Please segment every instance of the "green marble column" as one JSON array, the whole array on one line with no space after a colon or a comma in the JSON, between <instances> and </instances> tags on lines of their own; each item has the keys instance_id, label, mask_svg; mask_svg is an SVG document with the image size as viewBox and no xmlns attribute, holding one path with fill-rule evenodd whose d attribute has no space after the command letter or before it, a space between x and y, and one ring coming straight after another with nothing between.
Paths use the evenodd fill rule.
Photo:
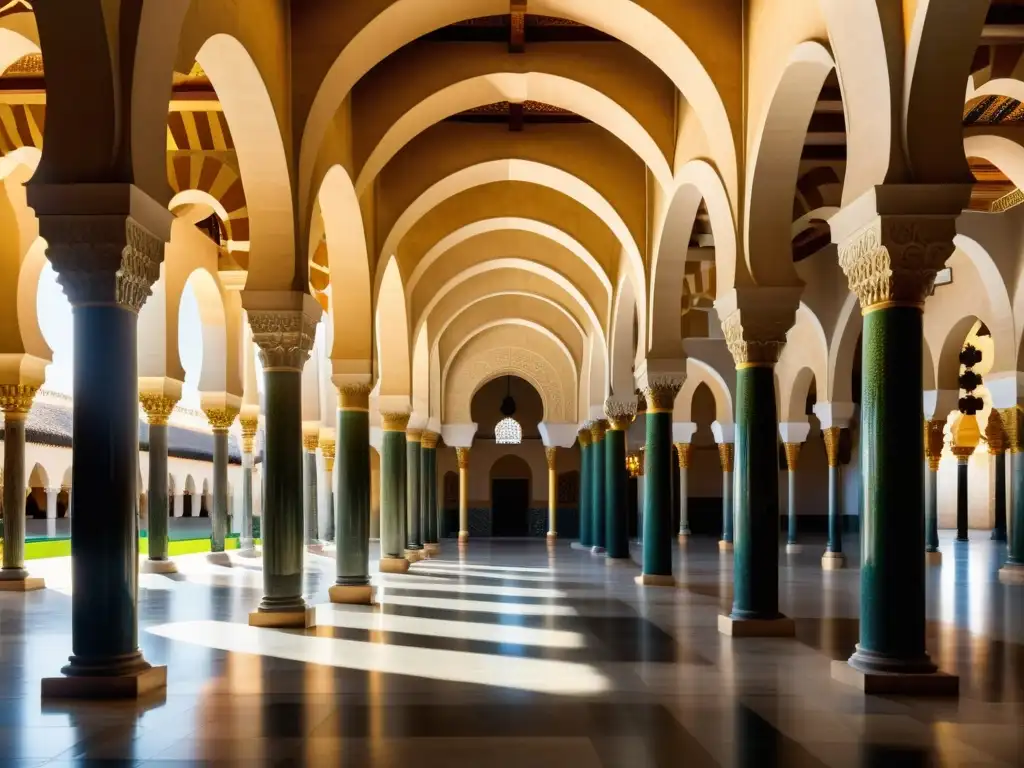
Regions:
<instances>
[{"instance_id":1,"label":"green marble column","mask_svg":"<svg viewBox=\"0 0 1024 768\"><path fill-rule=\"evenodd\" d=\"M212 529L211 542L211 554L220 555L225 552L226 538L228 527L228 432L238 413L236 408L224 407L222 408L209 408L205 411L212 429L214 442L213 459L212 506L211 523Z\"/></svg>"},{"instance_id":2,"label":"green marble column","mask_svg":"<svg viewBox=\"0 0 1024 768\"><path fill-rule=\"evenodd\" d=\"M922 307L882 302L864 310L862 369L861 443L865 505L862 526L861 603L860 642L849 663L860 672L928 673L936 670L925 649L924 488L922 474L923 433L921 403Z\"/></svg>"},{"instance_id":3,"label":"green marble column","mask_svg":"<svg viewBox=\"0 0 1024 768\"><path fill-rule=\"evenodd\" d=\"M43 588L43 579L29 577L24 567L26 518L26 497L25 446L26 423L37 388L31 386L5 385L0 387L0 406L4 414L4 471L3 500L4 504L3 537L3 566L0 572L0 591L26 591Z\"/></svg>"},{"instance_id":4,"label":"green marble column","mask_svg":"<svg viewBox=\"0 0 1024 768\"><path fill-rule=\"evenodd\" d=\"M316 453L319 445L319 432L304 430L302 437L303 457L302 471L303 483L303 506L305 530L304 542L307 547L317 545L319 541L317 477L318 473Z\"/></svg>"},{"instance_id":5,"label":"green marble column","mask_svg":"<svg viewBox=\"0 0 1024 768\"><path fill-rule=\"evenodd\" d=\"M407 539L406 522L406 430L409 418L408 413L381 413L383 429L381 457L381 558L379 567L382 572L404 573L408 570L409 562L405 555Z\"/></svg>"},{"instance_id":6,"label":"green marble column","mask_svg":"<svg viewBox=\"0 0 1024 768\"><path fill-rule=\"evenodd\" d=\"M846 559L842 549L842 525L839 475L840 471L839 446L841 428L833 426L822 430L826 450L828 469L828 536L826 550L822 559L822 566L826 569L837 569L845 567Z\"/></svg>"},{"instance_id":7,"label":"green marble column","mask_svg":"<svg viewBox=\"0 0 1024 768\"><path fill-rule=\"evenodd\" d=\"M675 442L679 476L679 495L680 521L678 535L680 542L685 541L691 534L688 513L688 470L692 454L692 445L689 443Z\"/></svg>"},{"instance_id":8,"label":"green marble column","mask_svg":"<svg viewBox=\"0 0 1024 768\"><path fill-rule=\"evenodd\" d=\"M642 575L635 580L642 585L671 586L675 584L672 572L672 554L671 473L672 409L682 381L673 379L651 383L644 392L647 403L646 418L646 444L644 454L644 503L642 557Z\"/></svg>"},{"instance_id":9,"label":"green marble column","mask_svg":"<svg viewBox=\"0 0 1024 768\"><path fill-rule=\"evenodd\" d=\"M968 465L969 459L973 452L973 447L965 448L954 446L953 453L957 460L957 495L956 518L957 542L968 542L969 538Z\"/></svg>"},{"instance_id":10,"label":"green marble column","mask_svg":"<svg viewBox=\"0 0 1024 768\"><path fill-rule=\"evenodd\" d=\"M423 534L425 553L432 555L439 552L438 519L436 500L436 450L439 434L429 431L423 431L420 446L420 510L421 530Z\"/></svg>"},{"instance_id":11,"label":"green marble column","mask_svg":"<svg viewBox=\"0 0 1024 768\"><path fill-rule=\"evenodd\" d=\"M742 361L737 364L737 381L735 443L735 477L734 600L730 617L733 622L753 621L772 622L783 618L778 609L778 551L779 541L778 480L778 424L776 408L774 364Z\"/></svg>"},{"instance_id":12,"label":"green marble column","mask_svg":"<svg viewBox=\"0 0 1024 768\"><path fill-rule=\"evenodd\" d=\"M592 511L591 498L592 492L591 453L590 448L592 439L589 424L583 427L578 433L578 439L580 446L581 460L579 504L579 546L588 550L593 546L592 527Z\"/></svg>"},{"instance_id":13,"label":"green marble column","mask_svg":"<svg viewBox=\"0 0 1024 768\"><path fill-rule=\"evenodd\" d=\"M719 546L720 551L732 552L734 547L734 522L735 518L734 499L734 444L730 442L721 442L717 444L722 472L722 484L723 490L722 501L723 531Z\"/></svg>"},{"instance_id":14,"label":"green marble column","mask_svg":"<svg viewBox=\"0 0 1024 768\"><path fill-rule=\"evenodd\" d=\"M370 504L371 492L369 404L368 399L370 388L368 384L350 384L339 387L335 451L337 466L335 481L335 523L336 581L329 591L331 601L337 603L356 603L369 604L373 602L373 591L370 584L369 567Z\"/></svg>"},{"instance_id":15,"label":"green marble column","mask_svg":"<svg viewBox=\"0 0 1024 768\"><path fill-rule=\"evenodd\" d=\"M590 503L591 507L591 530L592 554L604 554L606 550L605 542L606 536L605 437L609 423L603 419L594 421L591 425L590 467L591 487Z\"/></svg>"},{"instance_id":16,"label":"green marble column","mask_svg":"<svg viewBox=\"0 0 1024 768\"><path fill-rule=\"evenodd\" d=\"M422 430L416 429L407 429L406 434L406 508L407 533L406 555L412 559L418 559L422 556L423 544L423 537L420 512L421 492L420 483Z\"/></svg>"},{"instance_id":17,"label":"green marble column","mask_svg":"<svg viewBox=\"0 0 1024 768\"><path fill-rule=\"evenodd\" d=\"M169 558L168 437L168 421L177 402L176 397L159 394L143 394L140 398L149 426L147 514L148 522L147 534L148 556L142 567L145 572L174 573L176 568Z\"/></svg>"},{"instance_id":18,"label":"green marble column","mask_svg":"<svg viewBox=\"0 0 1024 768\"><path fill-rule=\"evenodd\" d=\"M1012 486L1010 495L1012 500L1010 528L1010 532L1007 549L1007 559L999 573L1000 582L1011 584L1024 584L1024 453L1022 453L1020 418L1021 414L1019 406L1001 410L1001 415L1007 438L1007 446L1010 452Z\"/></svg>"},{"instance_id":19,"label":"green marble column","mask_svg":"<svg viewBox=\"0 0 1024 768\"><path fill-rule=\"evenodd\" d=\"M628 511L628 477L626 465L626 432L635 417L635 413L620 408L608 409L609 430L605 433L604 443L605 475L605 546L608 558L626 560L630 558L627 517Z\"/></svg>"},{"instance_id":20,"label":"green marble column","mask_svg":"<svg viewBox=\"0 0 1024 768\"><path fill-rule=\"evenodd\" d=\"M239 544L240 553L246 557L255 554L253 511L253 475L255 438L258 428L258 416L252 415L245 415L240 418L242 433L242 469L243 473L242 488L242 507Z\"/></svg>"},{"instance_id":21,"label":"green marble column","mask_svg":"<svg viewBox=\"0 0 1024 768\"><path fill-rule=\"evenodd\" d=\"M993 458L994 488L993 498L994 514L994 524L990 538L994 541L1007 541L1007 534L1006 465L1005 461L1006 441L1006 433L999 412L996 408L991 408L985 428L985 437L988 447L988 453Z\"/></svg>"}]
</instances>

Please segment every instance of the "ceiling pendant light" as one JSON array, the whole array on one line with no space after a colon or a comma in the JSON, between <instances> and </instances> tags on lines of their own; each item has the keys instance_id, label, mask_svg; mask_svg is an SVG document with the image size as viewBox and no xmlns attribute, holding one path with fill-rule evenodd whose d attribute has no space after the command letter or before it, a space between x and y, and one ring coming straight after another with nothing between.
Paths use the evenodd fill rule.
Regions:
<instances>
[{"instance_id":1,"label":"ceiling pendant light","mask_svg":"<svg viewBox=\"0 0 1024 768\"><path fill-rule=\"evenodd\" d=\"M495 443L505 445L519 445L522 441L522 428L518 421L513 418L516 408L516 404L510 393L510 374L507 378L507 393L500 407L500 411L504 417L495 425Z\"/></svg>"}]
</instances>

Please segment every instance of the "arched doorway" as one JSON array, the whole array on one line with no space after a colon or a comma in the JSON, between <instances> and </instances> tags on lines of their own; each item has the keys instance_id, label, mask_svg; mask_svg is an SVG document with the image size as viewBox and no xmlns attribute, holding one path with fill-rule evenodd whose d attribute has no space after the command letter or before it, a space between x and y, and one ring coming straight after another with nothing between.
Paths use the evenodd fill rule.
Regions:
<instances>
[{"instance_id":1,"label":"arched doorway","mask_svg":"<svg viewBox=\"0 0 1024 768\"><path fill-rule=\"evenodd\" d=\"M508 454L498 459L492 466L490 474L491 496L492 534L495 537L525 537L529 535L529 513L531 494L531 473L529 465L523 458L513 454Z\"/></svg>"}]
</instances>

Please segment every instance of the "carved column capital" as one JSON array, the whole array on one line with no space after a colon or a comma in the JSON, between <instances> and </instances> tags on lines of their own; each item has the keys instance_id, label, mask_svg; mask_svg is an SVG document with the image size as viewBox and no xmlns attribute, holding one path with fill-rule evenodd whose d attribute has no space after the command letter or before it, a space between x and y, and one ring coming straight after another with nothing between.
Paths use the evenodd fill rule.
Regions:
<instances>
[{"instance_id":1,"label":"carved column capital","mask_svg":"<svg viewBox=\"0 0 1024 768\"><path fill-rule=\"evenodd\" d=\"M773 366L778 360L784 346L788 327L782 319L760 319L756 324L752 321L744 322L741 310L735 310L722 321L722 327L727 347L737 368L756 366Z\"/></svg>"},{"instance_id":2,"label":"carved column capital","mask_svg":"<svg viewBox=\"0 0 1024 768\"><path fill-rule=\"evenodd\" d=\"M956 234L955 215L878 215L839 244L839 263L847 277L851 291L856 294L863 310L888 306L909 306L922 307L933 286L936 272L942 268L954 249L953 240Z\"/></svg>"},{"instance_id":3,"label":"carved column capital","mask_svg":"<svg viewBox=\"0 0 1024 768\"><path fill-rule=\"evenodd\" d=\"M329 473L333 471L336 453L336 443L334 439L330 438L321 438L319 444L320 449L325 461L325 470Z\"/></svg>"},{"instance_id":4,"label":"carved column capital","mask_svg":"<svg viewBox=\"0 0 1024 768\"><path fill-rule=\"evenodd\" d=\"M0 407L6 418L14 419L21 418L26 418L32 406L38 388L30 385L0 385Z\"/></svg>"},{"instance_id":5,"label":"carved column capital","mask_svg":"<svg viewBox=\"0 0 1024 768\"><path fill-rule=\"evenodd\" d=\"M235 419L238 415L239 409L231 407L212 407L205 409L205 413L214 432L227 432L233 424Z\"/></svg>"},{"instance_id":6,"label":"carved column capital","mask_svg":"<svg viewBox=\"0 0 1024 768\"><path fill-rule=\"evenodd\" d=\"M552 471L556 469L557 447L545 447L545 455L548 469Z\"/></svg>"},{"instance_id":7,"label":"carved column capital","mask_svg":"<svg viewBox=\"0 0 1024 768\"><path fill-rule=\"evenodd\" d=\"M254 450L254 442L258 429L259 422L258 417L249 415L240 417L240 423L242 431L243 453L248 454L252 454Z\"/></svg>"},{"instance_id":8,"label":"carved column capital","mask_svg":"<svg viewBox=\"0 0 1024 768\"><path fill-rule=\"evenodd\" d=\"M609 427L609 421L602 419L592 421L590 427L592 445L595 444L603 440Z\"/></svg>"},{"instance_id":9,"label":"carved column capital","mask_svg":"<svg viewBox=\"0 0 1024 768\"><path fill-rule=\"evenodd\" d=\"M618 431L624 431L628 429L636 417L637 405L635 398L631 398L625 400L617 398L609 398L605 403L605 411L610 429Z\"/></svg>"},{"instance_id":10,"label":"carved column capital","mask_svg":"<svg viewBox=\"0 0 1024 768\"><path fill-rule=\"evenodd\" d=\"M1020 411L1019 407L1015 406L1010 408L1000 409L1000 416L1006 435L1006 447L1012 453L1020 452L1021 448L1020 415Z\"/></svg>"},{"instance_id":11,"label":"carved column capital","mask_svg":"<svg viewBox=\"0 0 1024 768\"><path fill-rule=\"evenodd\" d=\"M469 466L470 447L457 447L456 449L457 465L460 470L468 470Z\"/></svg>"},{"instance_id":12,"label":"carved column capital","mask_svg":"<svg viewBox=\"0 0 1024 768\"><path fill-rule=\"evenodd\" d=\"M677 452L678 465L680 469L688 469L689 467L692 455L692 444L688 443L677 442L675 445Z\"/></svg>"},{"instance_id":13,"label":"carved column capital","mask_svg":"<svg viewBox=\"0 0 1024 768\"><path fill-rule=\"evenodd\" d=\"M734 443L719 443L718 447L720 459L720 464L723 472L733 472L734 466Z\"/></svg>"},{"instance_id":14,"label":"carved column capital","mask_svg":"<svg viewBox=\"0 0 1024 768\"><path fill-rule=\"evenodd\" d=\"M317 319L301 310L264 310L250 309L248 315L254 341L260 348L260 359L265 371L284 370L301 371L313 346Z\"/></svg>"},{"instance_id":15,"label":"carved column capital","mask_svg":"<svg viewBox=\"0 0 1024 768\"><path fill-rule=\"evenodd\" d=\"M991 408L985 429L985 436L988 447L989 454L994 455L1000 455L1004 453L1006 449L1006 433L1003 427L1003 422L997 409Z\"/></svg>"},{"instance_id":16,"label":"carved column capital","mask_svg":"<svg viewBox=\"0 0 1024 768\"><path fill-rule=\"evenodd\" d=\"M592 438L589 424L585 424L578 432L578 438L581 448L587 447L592 443Z\"/></svg>"},{"instance_id":17,"label":"carved column capital","mask_svg":"<svg viewBox=\"0 0 1024 768\"><path fill-rule=\"evenodd\" d=\"M674 401L685 381L685 376L678 374L648 374L646 386L644 387L643 392L647 405L647 413L671 413L674 407Z\"/></svg>"},{"instance_id":18,"label":"carved column capital","mask_svg":"<svg viewBox=\"0 0 1024 768\"><path fill-rule=\"evenodd\" d=\"M407 428L410 417L410 413L396 412L385 412L381 413L382 427L383 431L390 431L405 432Z\"/></svg>"},{"instance_id":19,"label":"carved column capital","mask_svg":"<svg viewBox=\"0 0 1024 768\"><path fill-rule=\"evenodd\" d=\"M828 427L822 431L825 445L828 465L831 469L839 466L839 446L841 427Z\"/></svg>"},{"instance_id":20,"label":"carved column capital","mask_svg":"<svg viewBox=\"0 0 1024 768\"><path fill-rule=\"evenodd\" d=\"M40 232L47 242L47 256L57 274L57 279L72 305L114 305L138 312L151 294L151 287L159 277L160 266L164 258L164 240L147 229L131 216L122 213L105 215L40 215Z\"/></svg>"},{"instance_id":21,"label":"carved column capital","mask_svg":"<svg viewBox=\"0 0 1024 768\"><path fill-rule=\"evenodd\" d=\"M796 442L787 442L783 444L787 463L788 471L793 472L797 472L800 453L802 447L802 443Z\"/></svg>"},{"instance_id":22,"label":"carved column capital","mask_svg":"<svg viewBox=\"0 0 1024 768\"><path fill-rule=\"evenodd\" d=\"M421 444L423 432L421 429L409 428L406 431L406 438L407 442Z\"/></svg>"},{"instance_id":23,"label":"carved column capital","mask_svg":"<svg viewBox=\"0 0 1024 768\"><path fill-rule=\"evenodd\" d=\"M927 459L930 471L938 471L940 461L944 443L944 434L945 420L935 419L924 421L924 443L925 455Z\"/></svg>"},{"instance_id":24,"label":"carved column capital","mask_svg":"<svg viewBox=\"0 0 1024 768\"><path fill-rule=\"evenodd\" d=\"M338 387L338 407L342 410L349 410L368 411L369 407L369 395L372 389L370 384L366 383L354 383L350 384L345 384Z\"/></svg>"},{"instance_id":25,"label":"carved column capital","mask_svg":"<svg viewBox=\"0 0 1024 768\"><path fill-rule=\"evenodd\" d=\"M421 445L423 449L436 449L440 436L438 433L428 430L423 430L421 440Z\"/></svg>"},{"instance_id":26,"label":"carved column capital","mask_svg":"<svg viewBox=\"0 0 1024 768\"><path fill-rule=\"evenodd\" d=\"M151 426L159 426L166 425L178 401L177 397L159 394L144 394L140 394L140 401L143 409L146 414L148 422Z\"/></svg>"}]
</instances>

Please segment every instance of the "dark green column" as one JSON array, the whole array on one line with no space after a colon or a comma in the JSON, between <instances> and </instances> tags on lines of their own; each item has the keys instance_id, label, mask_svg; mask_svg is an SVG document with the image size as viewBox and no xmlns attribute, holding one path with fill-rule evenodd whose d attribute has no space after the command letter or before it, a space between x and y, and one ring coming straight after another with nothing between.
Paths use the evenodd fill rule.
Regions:
<instances>
[{"instance_id":1,"label":"dark green column","mask_svg":"<svg viewBox=\"0 0 1024 768\"><path fill-rule=\"evenodd\" d=\"M922 308L884 303L865 309L863 326L861 432L864 499L862 530L860 644L848 663L862 672L935 672L925 648L924 485L922 476L923 430L921 403Z\"/></svg>"},{"instance_id":2,"label":"dark green column","mask_svg":"<svg viewBox=\"0 0 1024 768\"><path fill-rule=\"evenodd\" d=\"M595 420L591 426L591 444L590 448L591 458L590 470L591 474L591 530L592 552L596 554L604 554L606 550L606 533L605 440L608 424L607 420Z\"/></svg>"},{"instance_id":3,"label":"dark green column","mask_svg":"<svg viewBox=\"0 0 1024 768\"><path fill-rule=\"evenodd\" d=\"M0 387L0 405L4 413L4 475L3 500L4 504L3 535L3 567L0 571L0 591L20 591L43 588L42 579L30 579L24 567L26 516L26 474L25 470L26 424L37 387L12 385Z\"/></svg>"},{"instance_id":4,"label":"dark green column","mask_svg":"<svg viewBox=\"0 0 1024 768\"><path fill-rule=\"evenodd\" d=\"M591 468L591 435L589 425L585 425L578 433L578 440L580 445L581 461L579 505L579 544L582 548L589 549L593 546L592 529L592 514L591 499L592 491Z\"/></svg>"},{"instance_id":5,"label":"dark green column","mask_svg":"<svg viewBox=\"0 0 1024 768\"><path fill-rule=\"evenodd\" d=\"M994 525L990 539L996 541L1007 541L1006 488L1005 451L1001 450L993 454L995 479L994 498L995 514Z\"/></svg>"},{"instance_id":6,"label":"dark green column","mask_svg":"<svg viewBox=\"0 0 1024 768\"><path fill-rule=\"evenodd\" d=\"M380 494L381 512L381 552L380 571L403 573L408 570L409 562L404 556L407 541L405 488L406 484L406 439L405 432L410 414L396 413L382 413L381 486Z\"/></svg>"},{"instance_id":7,"label":"dark green column","mask_svg":"<svg viewBox=\"0 0 1024 768\"><path fill-rule=\"evenodd\" d=\"M969 542L969 509L968 494L969 490L968 477L968 464L973 448L968 452L961 448L954 446L953 452L957 460L957 496L956 519L957 536L956 542Z\"/></svg>"},{"instance_id":8,"label":"dark green column","mask_svg":"<svg viewBox=\"0 0 1024 768\"><path fill-rule=\"evenodd\" d=\"M943 446L945 421L936 419L924 421L924 442L927 467L925 471L925 556L927 565L941 565L941 553L939 549L937 503L937 477Z\"/></svg>"},{"instance_id":9,"label":"dark green column","mask_svg":"<svg viewBox=\"0 0 1024 768\"><path fill-rule=\"evenodd\" d=\"M211 521L212 530L211 541L211 552L215 555L225 552L225 542L228 529L228 432L237 414L237 410L230 408L208 408L206 413L212 428L214 445L213 456L212 508Z\"/></svg>"},{"instance_id":10,"label":"dark green column","mask_svg":"<svg viewBox=\"0 0 1024 768\"><path fill-rule=\"evenodd\" d=\"M305 529L304 541L306 546L319 544L317 476L318 472L316 452L319 444L319 431L311 432L304 431L302 436L303 458L302 468L303 502Z\"/></svg>"},{"instance_id":11,"label":"dark green column","mask_svg":"<svg viewBox=\"0 0 1024 768\"><path fill-rule=\"evenodd\" d=\"M846 559L842 549L842 522L840 496L840 475L839 446L841 427L832 426L823 430L823 437L826 449L828 469L828 536L826 550L822 558L822 567L829 570L845 568Z\"/></svg>"},{"instance_id":12,"label":"dark green column","mask_svg":"<svg viewBox=\"0 0 1024 768\"><path fill-rule=\"evenodd\" d=\"M722 473L722 518L722 537L719 543L719 550L729 552L733 551L734 543L734 523L735 519L734 498L734 465L735 447L732 442L721 442L717 445Z\"/></svg>"},{"instance_id":13,"label":"dark green column","mask_svg":"<svg viewBox=\"0 0 1024 768\"><path fill-rule=\"evenodd\" d=\"M778 547L779 529L778 494L778 425L776 409L774 365L760 363L741 363L737 365L737 387L735 439L734 600L730 617L734 620L774 620L782 618L778 608Z\"/></svg>"},{"instance_id":14,"label":"dark green column","mask_svg":"<svg viewBox=\"0 0 1024 768\"><path fill-rule=\"evenodd\" d=\"M436 449L439 436L435 432L425 431L422 436L420 454L420 517L424 540L424 547L428 553L433 554L439 551L439 530L436 497Z\"/></svg>"},{"instance_id":15,"label":"dark green column","mask_svg":"<svg viewBox=\"0 0 1024 768\"><path fill-rule=\"evenodd\" d=\"M646 416L646 442L644 454L644 502L642 564L642 575L637 578L638 583L667 586L674 585L672 573L672 515L671 506L672 484L671 478L672 466L671 448L672 442L672 407L682 382L671 381L653 384L644 391L647 404Z\"/></svg>"},{"instance_id":16,"label":"dark green column","mask_svg":"<svg viewBox=\"0 0 1024 768\"><path fill-rule=\"evenodd\" d=\"M1007 436L1007 445L1010 451L1012 489L1011 493L1012 505L1011 510L1010 533L1007 550L1007 559L999 573L999 581L1010 584L1024 584L1024 455L1021 451L1020 410L1018 406L1000 411Z\"/></svg>"},{"instance_id":17,"label":"dark green column","mask_svg":"<svg viewBox=\"0 0 1024 768\"><path fill-rule=\"evenodd\" d=\"M626 433L635 415L627 411L609 412L609 428L605 435L604 444L605 472L605 523L606 527L605 544L608 557L614 559L629 559L630 555L629 549L627 515L629 509L627 496L628 482L626 463Z\"/></svg>"},{"instance_id":18,"label":"dark green column","mask_svg":"<svg viewBox=\"0 0 1024 768\"><path fill-rule=\"evenodd\" d=\"M339 405L337 416L335 453L337 465L335 481L335 510L336 581L329 591L331 602L369 604L373 599L369 573L369 548L371 484L368 398L370 387L366 383L339 387Z\"/></svg>"},{"instance_id":19,"label":"dark green column","mask_svg":"<svg viewBox=\"0 0 1024 768\"><path fill-rule=\"evenodd\" d=\"M417 429L408 429L406 433L406 503L407 537L406 549L414 557L422 556L423 542L423 535L421 525L420 504L421 500L420 475L422 431Z\"/></svg>"}]
</instances>

